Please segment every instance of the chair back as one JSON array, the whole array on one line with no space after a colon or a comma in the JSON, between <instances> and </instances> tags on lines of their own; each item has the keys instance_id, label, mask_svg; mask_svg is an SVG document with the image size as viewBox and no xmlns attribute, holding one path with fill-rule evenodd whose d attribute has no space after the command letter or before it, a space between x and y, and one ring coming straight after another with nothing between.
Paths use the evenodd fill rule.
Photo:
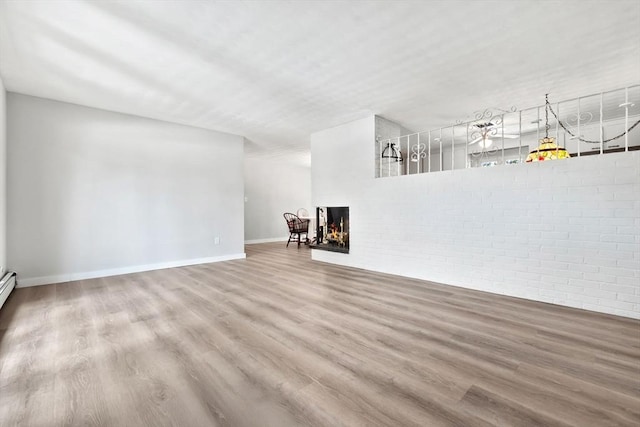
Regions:
<instances>
[{"instance_id":1,"label":"chair back","mask_svg":"<svg viewBox=\"0 0 640 427\"><path fill-rule=\"evenodd\" d=\"M292 213L284 213L283 215L287 223L288 228L290 233L295 233L308 232L309 220L305 219L301 219L296 215Z\"/></svg>"}]
</instances>

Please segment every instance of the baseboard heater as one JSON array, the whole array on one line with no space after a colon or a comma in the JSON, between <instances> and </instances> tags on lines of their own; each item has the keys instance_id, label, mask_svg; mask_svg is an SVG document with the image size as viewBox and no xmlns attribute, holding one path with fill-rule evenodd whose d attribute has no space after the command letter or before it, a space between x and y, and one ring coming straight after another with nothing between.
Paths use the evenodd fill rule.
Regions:
<instances>
[{"instance_id":1,"label":"baseboard heater","mask_svg":"<svg viewBox=\"0 0 640 427\"><path fill-rule=\"evenodd\" d=\"M12 271L7 271L0 281L0 308L1 308L11 292L14 288L16 284L16 273Z\"/></svg>"}]
</instances>

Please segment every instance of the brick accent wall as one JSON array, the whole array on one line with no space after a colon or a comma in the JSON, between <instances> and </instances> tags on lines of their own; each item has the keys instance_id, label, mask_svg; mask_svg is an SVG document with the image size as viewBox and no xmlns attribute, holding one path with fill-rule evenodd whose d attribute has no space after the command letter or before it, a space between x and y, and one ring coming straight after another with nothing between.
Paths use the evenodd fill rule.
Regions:
<instances>
[{"instance_id":1,"label":"brick accent wall","mask_svg":"<svg viewBox=\"0 0 640 427\"><path fill-rule=\"evenodd\" d=\"M509 165L490 168L467 169L374 179L374 122L371 118L316 133L311 136L312 160L312 201L314 205L350 205L351 228L350 255L313 251L313 259L438 282L446 284L635 318L640 318L640 152L619 153L534 164ZM332 161L330 153L341 152L340 168Z\"/></svg>"}]
</instances>

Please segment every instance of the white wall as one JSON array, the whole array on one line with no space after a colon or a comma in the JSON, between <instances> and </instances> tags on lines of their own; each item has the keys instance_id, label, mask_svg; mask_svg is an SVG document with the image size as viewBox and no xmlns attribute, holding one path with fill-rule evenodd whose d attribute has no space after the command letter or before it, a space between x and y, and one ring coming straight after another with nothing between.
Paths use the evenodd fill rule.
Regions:
<instances>
[{"instance_id":1,"label":"white wall","mask_svg":"<svg viewBox=\"0 0 640 427\"><path fill-rule=\"evenodd\" d=\"M435 281L447 284L631 317L640 318L640 152L608 154L561 161L448 171L426 174L374 179L373 168L374 143L373 118L314 133L311 138L312 160L312 200L315 205L350 205L350 254L342 254L313 250L312 259ZM340 148L342 156L339 164L333 163L331 154Z\"/></svg>"},{"instance_id":2,"label":"white wall","mask_svg":"<svg viewBox=\"0 0 640 427\"><path fill-rule=\"evenodd\" d=\"M375 115L316 133L311 135L311 157L312 161L311 174L312 202L313 206L350 206L350 233L357 232L356 226L360 228L369 215L360 209L367 204L358 203L354 206L353 201L362 197L356 193L361 191L368 192L367 185L388 180L395 181L401 177L393 177L378 180L374 178Z\"/></svg>"},{"instance_id":3,"label":"white wall","mask_svg":"<svg viewBox=\"0 0 640 427\"><path fill-rule=\"evenodd\" d=\"M245 193L245 242L252 243L286 240L289 234L283 215L286 212L296 213L299 208L306 208L311 216L315 215L315 211L311 209L311 168L292 160L262 156L258 157L245 158L244 165Z\"/></svg>"},{"instance_id":4,"label":"white wall","mask_svg":"<svg viewBox=\"0 0 640 427\"><path fill-rule=\"evenodd\" d=\"M7 167L6 154L7 137L6 132L6 115L7 111L6 104L6 92L1 77L0 80L0 278L7 267L6 244L6 229L7 225L6 220L6 167Z\"/></svg>"},{"instance_id":5,"label":"white wall","mask_svg":"<svg viewBox=\"0 0 640 427\"><path fill-rule=\"evenodd\" d=\"M193 263L243 257L243 137L236 136L17 94L8 93L8 264L18 272L20 285L48 283ZM215 244L214 237L219 237L219 244Z\"/></svg>"}]
</instances>

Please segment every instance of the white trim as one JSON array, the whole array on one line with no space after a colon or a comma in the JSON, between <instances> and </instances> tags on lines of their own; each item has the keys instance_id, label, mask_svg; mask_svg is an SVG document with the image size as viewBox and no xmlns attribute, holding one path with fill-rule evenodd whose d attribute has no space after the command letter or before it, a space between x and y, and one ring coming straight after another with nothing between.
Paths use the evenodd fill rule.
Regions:
<instances>
[{"instance_id":1,"label":"white trim","mask_svg":"<svg viewBox=\"0 0 640 427\"><path fill-rule=\"evenodd\" d=\"M256 244L265 243L278 242L287 241L289 237L290 236L288 236L284 237L268 238L263 239L245 240L244 244Z\"/></svg>"},{"instance_id":2,"label":"white trim","mask_svg":"<svg viewBox=\"0 0 640 427\"><path fill-rule=\"evenodd\" d=\"M176 261L172 261L163 263L142 265L95 271L64 274L60 275L36 277L32 278L18 278L16 287L19 288L81 280L112 276L155 270L201 264L240 259L246 259L246 253L239 253L214 257L210 257Z\"/></svg>"}]
</instances>

